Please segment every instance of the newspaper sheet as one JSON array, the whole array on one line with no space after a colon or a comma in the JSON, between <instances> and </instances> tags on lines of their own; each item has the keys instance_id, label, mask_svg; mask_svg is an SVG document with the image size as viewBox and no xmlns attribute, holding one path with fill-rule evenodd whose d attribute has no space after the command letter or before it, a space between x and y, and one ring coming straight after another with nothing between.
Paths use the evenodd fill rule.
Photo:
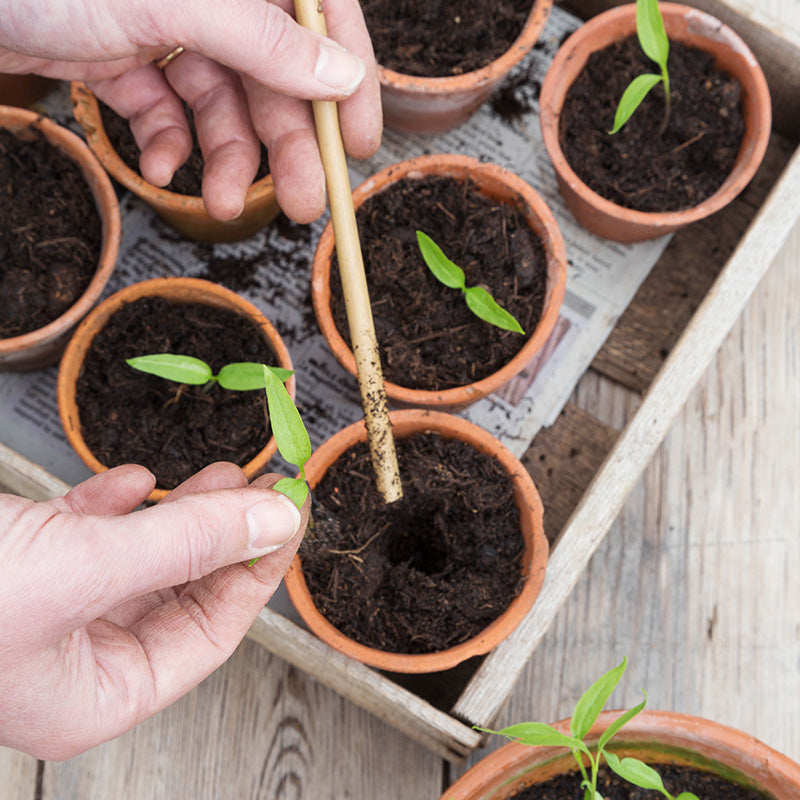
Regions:
<instances>
[{"instance_id":1,"label":"newspaper sheet","mask_svg":"<svg viewBox=\"0 0 800 800\"><path fill-rule=\"evenodd\" d=\"M462 415L498 436L519 457L526 451L539 428L553 423L577 382L666 245L668 238L627 246L599 239L580 228L562 203L539 130L537 100L542 79L558 46L580 20L555 7L539 42L509 78L506 88L518 103L519 113L510 118L487 103L459 129L439 136L409 136L387 131L378 154L370 160L351 164L351 179L354 186L377 170L407 157L436 152L459 152L509 168L535 187L552 209L564 235L569 263L566 296L558 322L542 353L502 391L468 408ZM133 195L122 193L123 236L118 265L105 294L148 277L175 275L208 277L213 263L236 261L257 268L252 286L240 287L221 278L260 308L284 336L297 372L298 403L315 446L337 430L362 416L356 382L334 359L316 325L310 299L310 265L325 219L311 226L297 226L282 220L242 243L213 245L190 242L176 235ZM0 374L0 441L71 484L81 480L90 473L67 444L58 417L55 398L56 368L27 375ZM75 128L66 96L47 101L54 118Z\"/></svg>"}]
</instances>

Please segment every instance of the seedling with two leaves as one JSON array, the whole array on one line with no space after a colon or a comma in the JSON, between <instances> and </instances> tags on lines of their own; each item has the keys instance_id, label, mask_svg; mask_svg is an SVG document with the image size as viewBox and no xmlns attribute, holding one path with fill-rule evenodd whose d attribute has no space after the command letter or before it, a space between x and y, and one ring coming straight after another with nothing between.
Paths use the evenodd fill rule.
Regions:
<instances>
[{"instance_id":1,"label":"seedling with two leaves","mask_svg":"<svg viewBox=\"0 0 800 800\"><path fill-rule=\"evenodd\" d=\"M200 359L185 355L164 353L136 357L126 360L127 364L137 370L180 383L200 386L215 382L225 389L236 391L265 390L271 427L280 454L288 462L298 467L300 478L281 478L273 488L290 498L300 509L308 495L304 467L311 454L310 440L299 413L283 383L294 373L290 370L252 362L240 362L224 365L216 376L208 364Z\"/></svg>"},{"instance_id":2,"label":"seedling with two leaves","mask_svg":"<svg viewBox=\"0 0 800 800\"><path fill-rule=\"evenodd\" d=\"M498 304L487 290L480 286L466 287L466 278L462 269L448 258L437 244L427 234L417 230L416 235L419 248L427 266L436 279L449 288L461 290L468 307L479 318L502 329L524 334L523 330L516 318Z\"/></svg>"},{"instance_id":3,"label":"seedling with two leaves","mask_svg":"<svg viewBox=\"0 0 800 800\"><path fill-rule=\"evenodd\" d=\"M667 64L669 53L669 42L657 0L636 0L636 16L637 36L643 52L659 66L660 74L648 73L637 76L624 91L617 108L613 126L609 133L615 135L629 119L650 91L659 83L663 84L665 99L664 117L660 133L666 128L670 112L670 82Z\"/></svg>"},{"instance_id":4,"label":"seedling with two leaves","mask_svg":"<svg viewBox=\"0 0 800 800\"><path fill-rule=\"evenodd\" d=\"M632 719L644 709L647 697L638 705L624 712L611 723L601 735L596 746L588 746L586 739L607 700L618 684L627 667L627 659L599 678L579 699L570 720L568 735L545 723L531 722L516 724L497 731L476 727L477 730L501 735L526 745L566 747L574 757L582 777L581 785L584 791L584 800L604 800L597 790L598 770L603 759L611 770L629 783L642 788L658 791L669 800L698 800L697 796L689 792L682 792L675 797L667 791L659 774L653 767L633 757L620 758L605 748L614 736Z\"/></svg>"}]
</instances>

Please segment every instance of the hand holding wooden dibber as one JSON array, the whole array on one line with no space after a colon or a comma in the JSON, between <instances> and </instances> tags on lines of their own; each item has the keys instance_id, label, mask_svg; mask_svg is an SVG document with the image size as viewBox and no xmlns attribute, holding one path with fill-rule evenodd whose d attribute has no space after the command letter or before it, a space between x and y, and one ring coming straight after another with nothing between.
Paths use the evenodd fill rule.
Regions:
<instances>
[{"instance_id":1,"label":"hand holding wooden dibber","mask_svg":"<svg viewBox=\"0 0 800 800\"><path fill-rule=\"evenodd\" d=\"M314 118L325 174L341 280L370 450L378 490L385 502L390 503L402 498L402 490L372 314L360 245L344 149L339 124L337 103L332 101L312 101ZM295 0L295 10L298 21L301 25L321 35L328 35L320 0Z\"/></svg>"}]
</instances>

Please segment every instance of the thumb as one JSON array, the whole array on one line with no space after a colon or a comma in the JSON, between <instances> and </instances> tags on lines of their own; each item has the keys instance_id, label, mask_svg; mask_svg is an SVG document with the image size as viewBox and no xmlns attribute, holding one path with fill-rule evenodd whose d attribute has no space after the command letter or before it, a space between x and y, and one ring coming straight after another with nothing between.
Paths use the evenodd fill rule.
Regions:
<instances>
[{"instance_id":1,"label":"thumb","mask_svg":"<svg viewBox=\"0 0 800 800\"><path fill-rule=\"evenodd\" d=\"M275 91L303 99L331 100L346 97L354 92L365 76L366 68L363 60L330 38L318 35L302 27L276 3L259 0L238 0L226 3L210 2L200 4L199 13L176 15L169 4L158 1L148 13L163 15L160 27L174 37L174 43L203 54L235 70L246 74ZM349 4L349 14L361 13L355 4Z\"/></svg>"},{"instance_id":2,"label":"thumb","mask_svg":"<svg viewBox=\"0 0 800 800\"><path fill-rule=\"evenodd\" d=\"M52 620L64 631L87 623L129 599L198 579L221 567L263 556L278 549L297 535L301 527L301 514L289 499L274 490L250 487L186 495L170 503L163 503L122 516L88 516L72 513L57 513L44 523L34 539L37 552L30 554L41 573L49 563L59 567L58 580L51 581Z\"/></svg>"}]
</instances>

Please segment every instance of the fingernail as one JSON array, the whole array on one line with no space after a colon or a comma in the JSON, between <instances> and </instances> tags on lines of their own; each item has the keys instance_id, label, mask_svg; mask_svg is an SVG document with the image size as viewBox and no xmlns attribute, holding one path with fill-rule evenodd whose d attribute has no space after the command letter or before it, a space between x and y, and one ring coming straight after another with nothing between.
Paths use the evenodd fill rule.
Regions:
<instances>
[{"instance_id":1,"label":"fingernail","mask_svg":"<svg viewBox=\"0 0 800 800\"><path fill-rule=\"evenodd\" d=\"M365 74L365 66L362 60L338 45L328 43L321 45L315 71L315 78L327 86L345 95L352 94L361 82Z\"/></svg>"},{"instance_id":2,"label":"fingernail","mask_svg":"<svg viewBox=\"0 0 800 800\"><path fill-rule=\"evenodd\" d=\"M301 516L295 505L287 498L277 497L268 501L262 501L250 507L246 513L250 548L254 557L262 556L275 551L295 537L299 530L301 522Z\"/></svg>"}]
</instances>

